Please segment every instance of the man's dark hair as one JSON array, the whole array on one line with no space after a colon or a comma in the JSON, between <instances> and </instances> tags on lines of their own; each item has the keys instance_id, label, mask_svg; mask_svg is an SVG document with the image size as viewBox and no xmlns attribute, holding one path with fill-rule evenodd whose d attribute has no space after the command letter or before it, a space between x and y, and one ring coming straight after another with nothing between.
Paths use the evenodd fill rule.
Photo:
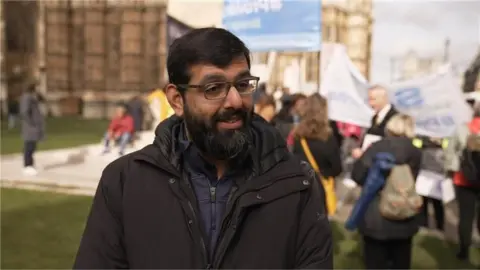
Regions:
<instances>
[{"instance_id":1,"label":"man's dark hair","mask_svg":"<svg viewBox=\"0 0 480 270\"><path fill-rule=\"evenodd\" d=\"M210 27L197 29L191 31L185 35L175 40L170 47L167 62L167 69L170 83L175 84L187 84L190 80L189 68L193 65L202 63L215 65L220 68L227 67L235 58L243 56L246 58L249 68L250 66L250 51L240 39L226 29Z\"/></svg>"}]
</instances>

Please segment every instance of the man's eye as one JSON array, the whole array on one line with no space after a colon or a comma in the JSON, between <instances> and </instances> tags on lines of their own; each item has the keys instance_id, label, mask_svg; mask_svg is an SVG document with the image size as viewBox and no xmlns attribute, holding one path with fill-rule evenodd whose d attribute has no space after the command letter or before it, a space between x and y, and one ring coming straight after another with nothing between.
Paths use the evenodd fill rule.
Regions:
<instances>
[{"instance_id":1,"label":"man's eye","mask_svg":"<svg viewBox=\"0 0 480 270\"><path fill-rule=\"evenodd\" d=\"M247 81L240 81L236 83L236 85L237 89L241 91L248 90L251 88L251 85L249 80L245 80Z\"/></svg>"},{"instance_id":2,"label":"man's eye","mask_svg":"<svg viewBox=\"0 0 480 270\"><path fill-rule=\"evenodd\" d=\"M224 87L223 88L223 84L213 84L209 85L206 85L205 88L205 92L210 92L210 93L222 91Z\"/></svg>"}]
</instances>

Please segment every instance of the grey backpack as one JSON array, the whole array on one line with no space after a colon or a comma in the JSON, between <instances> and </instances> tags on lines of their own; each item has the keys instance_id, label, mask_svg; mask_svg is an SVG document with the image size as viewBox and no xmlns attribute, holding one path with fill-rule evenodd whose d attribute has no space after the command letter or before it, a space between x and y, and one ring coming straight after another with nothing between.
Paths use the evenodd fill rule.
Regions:
<instances>
[{"instance_id":1,"label":"grey backpack","mask_svg":"<svg viewBox=\"0 0 480 270\"><path fill-rule=\"evenodd\" d=\"M391 170L386 180L384 187L380 194L380 201L379 206L380 214L387 219L396 220L402 220L410 218L418 214L423 206L423 200L421 196L416 193L415 180L411 170L409 166L405 164L401 165L395 165Z\"/></svg>"}]
</instances>

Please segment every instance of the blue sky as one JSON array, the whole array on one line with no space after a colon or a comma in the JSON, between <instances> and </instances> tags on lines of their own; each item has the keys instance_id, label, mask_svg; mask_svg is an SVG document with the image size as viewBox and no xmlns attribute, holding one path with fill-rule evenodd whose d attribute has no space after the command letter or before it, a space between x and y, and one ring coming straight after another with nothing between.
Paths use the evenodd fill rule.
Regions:
<instances>
[{"instance_id":1,"label":"blue sky","mask_svg":"<svg viewBox=\"0 0 480 270\"><path fill-rule=\"evenodd\" d=\"M404 55L407 51L412 49L422 56L427 57L436 55L443 56L444 41L448 36L451 40L450 55L453 64L463 69L471 62L480 45L480 1L476 0L468 1L458 1L452 0L448 1L400 0L393 1L379 0L374 0L374 19L375 19L373 36L371 81L377 83L388 83L390 79L390 57L396 57Z\"/></svg>"}]
</instances>

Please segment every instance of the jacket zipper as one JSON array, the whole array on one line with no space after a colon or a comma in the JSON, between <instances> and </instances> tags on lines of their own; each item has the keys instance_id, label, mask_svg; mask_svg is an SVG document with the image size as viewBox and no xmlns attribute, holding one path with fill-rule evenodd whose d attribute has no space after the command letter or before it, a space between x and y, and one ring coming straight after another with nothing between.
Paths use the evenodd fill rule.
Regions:
<instances>
[{"instance_id":1,"label":"jacket zipper","mask_svg":"<svg viewBox=\"0 0 480 270\"><path fill-rule=\"evenodd\" d=\"M217 211L216 206L216 186L211 184L209 180L210 201L211 214L210 227L215 226L215 227L211 228L212 229L216 230L219 228L216 228L216 220ZM213 258L214 254L209 254L209 258L210 260Z\"/></svg>"},{"instance_id":2,"label":"jacket zipper","mask_svg":"<svg viewBox=\"0 0 480 270\"><path fill-rule=\"evenodd\" d=\"M216 264L216 268L220 268L219 266L223 259L224 254L226 250L230 244L231 239L233 238L234 234L230 236L227 243L223 244L225 242L224 238L224 234L227 229L223 229L225 221L232 219L227 217L222 223L221 228L222 230L219 237L219 242L213 254L213 264L211 263L207 252L205 243L202 235L200 234L201 251L203 256L206 263L205 269L212 269ZM251 190L247 190L236 196L235 195L229 196L227 204L233 204L239 197L248 192L258 191L267 187L271 186L274 182L270 182L259 187ZM190 201L187 196L188 205L191 211L196 222L198 222L194 209ZM302 176L302 174L292 174L283 177L277 180L278 181L289 178L293 177ZM151 163L159 168L172 174L177 176L179 175L170 170L166 170L166 169L154 163ZM232 209L229 209L228 205L227 206L228 211L225 216L228 217L231 213ZM217 256L218 252L222 252L222 256ZM240 221L239 219L234 222L238 223ZM237 191L238 189L234 190ZM225 248L222 247L225 246Z\"/></svg>"},{"instance_id":3,"label":"jacket zipper","mask_svg":"<svg viewBox=\"0 0 480 270\"><path fill-rule=\"evenodd\" d=\"M201 252L203 257L206 264L206 269L211 269L211 264L208 255L204 239L202 235L199 236L200 240ZM189 208L193 215L194 221L197 225L198 219L197 221L197 217L191 202L187 198Z\"/></svg>"},{"instance_id":4,"label":"jacket zipper","mask_svg":"<svg viewBox=\"0 0 480 270\"><path fill-rule=\"evenodd\" d=\"M232 223L235 227L239 223L243 217L244 210L240 209L238 215L234 219L233 217L227 218L222 222L222 229L220 233L219 240L217 247L214 252L213 257L213 265L215 269L219 269L224 256L227 249L229 245L235 234L236 229L233 233L228 234L228 239L226 233L229 229L231 230ZM233 203L239 199L242 195L248 192L252 192L261 190L270 186L274 184L275 182L289 178L303 176L303 174L293 174L279 178L277 181L265 184L255 189L249 190L244 191L236 196L232 196L231 201L229 199L229 203ZM228 204L226 208L230 211L224 216L228 217L231 213L233 209L228 209ZM225 227L225 221L229 221L229 227Z\"/></svg>"}]
</instances>

